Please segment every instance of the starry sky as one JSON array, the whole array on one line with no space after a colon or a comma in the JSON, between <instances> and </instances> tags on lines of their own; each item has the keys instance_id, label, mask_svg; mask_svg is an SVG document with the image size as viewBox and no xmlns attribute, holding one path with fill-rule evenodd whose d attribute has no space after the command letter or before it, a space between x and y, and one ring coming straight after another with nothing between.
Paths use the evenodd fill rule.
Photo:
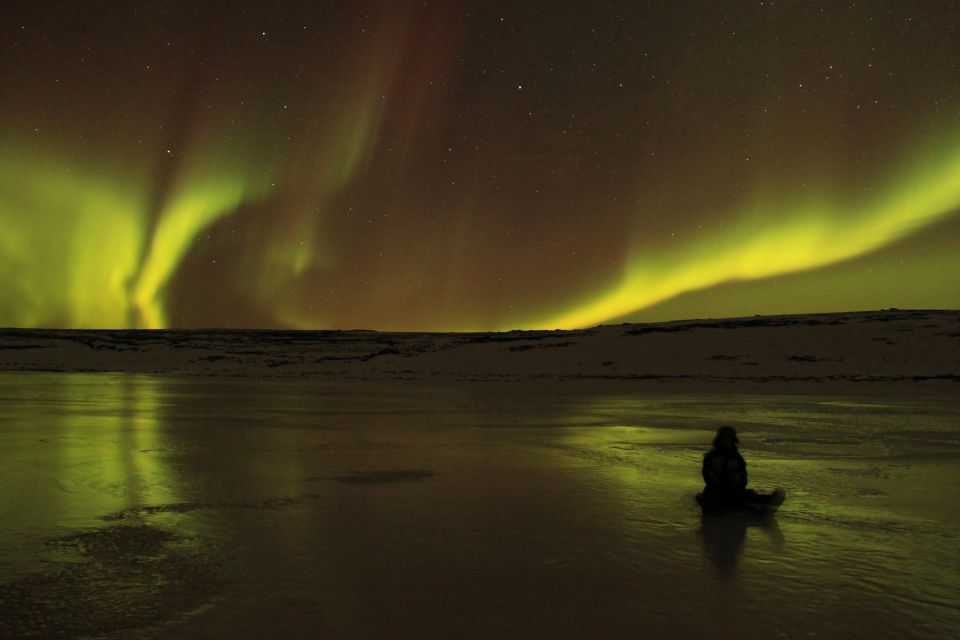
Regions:
<instances>
[{"instance_id":1,"label":"starry sky","mask_svg":"<svg viewBox=\"0 0 960 640\"><path fill-rule=\"evenodd\" d=\"M70 0L6 0L0 14L0 326L100 328L224 327L457 331L587 327L603 323L887 308L958 308L960 301L960 9L956 2L809 1L587 2L536 1L236 2Z\"/></svg>"}]
</instances>

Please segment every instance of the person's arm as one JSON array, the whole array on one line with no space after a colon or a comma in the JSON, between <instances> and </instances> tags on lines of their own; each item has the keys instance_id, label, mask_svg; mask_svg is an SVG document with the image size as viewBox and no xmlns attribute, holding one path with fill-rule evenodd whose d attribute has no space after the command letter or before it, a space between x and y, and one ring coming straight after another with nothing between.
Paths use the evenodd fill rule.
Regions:
<instances>
[{"instance_id":1,"label":"person's arm","mask_svg":"<svg viewBox=\"0 0 960 640\"><path fill-rule=\"evenodd\" d=\"M747 485L748 481L746 465L745 459L738 452L739 477L737 483L737 489L741 491L745 489Z\"/></svg>"},{"instance_id":2,"label":"person's arm","mask_svg":"<svg viewBox=\"0 0 960 640\"><path fill-rule=\"evenodd\" d=\"M712 451L704 455L702 467L702 475L706 485L709 487L718 487L721 485L721 481L716 472L713 462L714 456Z\"/></svg>"}]
</instances>

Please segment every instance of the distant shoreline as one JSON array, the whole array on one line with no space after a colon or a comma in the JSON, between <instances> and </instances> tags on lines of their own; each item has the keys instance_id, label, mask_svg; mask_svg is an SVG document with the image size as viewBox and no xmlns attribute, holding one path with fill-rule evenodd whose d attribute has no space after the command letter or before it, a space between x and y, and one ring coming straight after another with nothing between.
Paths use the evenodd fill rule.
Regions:
<instances>
[{"instance_id":1,"label":"distant shoreline","mask_svg":"<svg viewBox=\"0 0 960 640\"><path fill-rule=\"evenodd\" d=\"M886 310L882 311L747 317L601 326L585 330L521 331L478 333L404 333L363 330L245 330L241 329L137 330L0 329L0 372L116 372L166 375L323 380L334 382L424 382L434 384L554 384L601 390L606 387L644 391L914 395L960 393L960 310Z\"/></svg>"}]
</instances>

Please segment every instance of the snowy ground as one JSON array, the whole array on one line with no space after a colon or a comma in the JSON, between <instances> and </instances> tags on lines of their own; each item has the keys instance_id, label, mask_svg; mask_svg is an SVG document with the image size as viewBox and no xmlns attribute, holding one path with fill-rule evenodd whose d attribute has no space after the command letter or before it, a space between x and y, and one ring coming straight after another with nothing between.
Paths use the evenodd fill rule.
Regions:
<instances>
[{"instance_id":1,"label":"snowy ground","mask_svg":"<svg viewBox=\"0 0 960 640\"><path fill-rule=\"evenodd\" d=\"M0 371L107 371L210 376L302 378L316 380L344 381L509 382L574 385L593 390L770 393L885 394L905 395L926 393L957 396L960 389L960 312L956 311L889 311L762 317L606 326L580 331L522 331L502 333L445 334L381 333L366 331L110 331L0 330Z\"/></svg>"},{"instance_id":2,"label":"snowy ground","mask_svg":"<svg viewBox=\"0 0 960 640\"><path fill-rule=\"evenodd\" d=\"M329 380L90 373L7 373L0 374L0 487L0 637L69 638L690 638L947 638L960 630L959 573L960 410L955 393L911 394L923 381L900 381L900 394L800 394L601 392L596 385L482 384L379 381L333 383ZM701 456L721 423L738 427L753 486L785 486L789 497L775 519L702 518L694 502ZM507 357L563 351L543 340L463 343L456 349L499 349ZM744 359L746 345L732 341L705 352ZM783 353L826 358L811 342L782 346ZM941 332L957 331L955 314L927 319ZM698 332L738 330L703 328L676 332L694 342ZM381 358L343 365L355 373ZM830 368L818 360L797 360L821 372ZM867 329L897 325L860 319ZM421 357L439 360L444 352L427 350ZM804 325L818 330L851 326L841 325ZM926 373L957 373L930 365ZM733 360L715 360L731 372Z\"/></svg>"}]
</instances>

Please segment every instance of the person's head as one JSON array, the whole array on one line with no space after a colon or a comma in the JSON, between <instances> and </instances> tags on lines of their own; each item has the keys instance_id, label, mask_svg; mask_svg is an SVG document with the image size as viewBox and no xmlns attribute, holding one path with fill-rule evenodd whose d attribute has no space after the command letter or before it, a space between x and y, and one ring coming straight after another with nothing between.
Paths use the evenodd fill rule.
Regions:
<instances>
[{"instance_id":1,"label":"person's head","mask_svg":"<svg viewBox=\"0 0 960 640\"><path fill-rule=\"evenodd\" d=\"M736 448L739 442L739 441L735 428L728 426L723 426L718 429L714 438L713 443L714 448L728 451Z\"/></svg>"}]
</instances>

